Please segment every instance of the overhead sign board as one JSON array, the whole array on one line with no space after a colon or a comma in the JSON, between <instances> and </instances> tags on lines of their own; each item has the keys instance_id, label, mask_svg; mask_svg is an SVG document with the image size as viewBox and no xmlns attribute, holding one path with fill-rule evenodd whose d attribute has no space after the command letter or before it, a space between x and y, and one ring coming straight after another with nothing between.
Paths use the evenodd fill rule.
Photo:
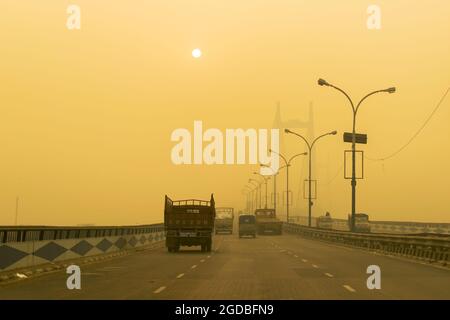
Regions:
<instances>
[{"instance_id":1,"label":"overhead sign board","mask_svg":"<svg viewBox=\"0 0 450 320\"><path fill-rule=\"evenodd\" d=\"M355 133L355 143L363 144L367 144L367 134L363 134ZM353 141L352 137L353 135L352 133L348 132L344 132L343 136L344 142L352 143Z\"/></svg>"}]
</instances>

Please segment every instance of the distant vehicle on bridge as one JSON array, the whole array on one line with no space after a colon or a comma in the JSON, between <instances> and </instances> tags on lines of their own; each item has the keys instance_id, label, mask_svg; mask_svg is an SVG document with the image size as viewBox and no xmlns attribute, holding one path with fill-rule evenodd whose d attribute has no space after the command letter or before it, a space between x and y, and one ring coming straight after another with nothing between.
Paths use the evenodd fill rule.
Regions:
<instances>
[{"instance_id":1,"label":"distant vehicle on bridge","mask_svg":"<svg viewBox=\"0 0 450 320\"><path fill-rule=\"evenodd\" d=\"M232 234L233 232L234 212L234 208L228 207L218 207L217 209L216 207L215 229L215 234L221 233L225 233Z\"/></svg>"},{"instance_id":2,"label":"distant vehicle on bridge","mask_svg":"<svg viewBox=\"0 0 450 320\"><path fill-rule=\"evenodd\" d=\"M370 233L371 229L368 215L364 213L356 213L355 216L355 227L354 232ZM351 231L351 215L348 215L348 222L349 228Z\"/></svg>"},{"instance_id":3,"label":"distant vehicle on bridge","mask_svg":"<svg viewBox=\"0 0 450 320\"><path fill-rule=\"evenodd\" d=\"M255 209L256 224L257 232L259 235L267 233L275 234L280 235L282 234L282 223L276 216L275 210L266 208L264 209Z\"/></svg>"},{"instance_id":4,"label":"distant vehicle on bridge","mask_svg":"<svg viewBox=\"0 0 450 320\"><path fill-rule=\"evenodd\" d=\"M239 217L239 238L243 237L244 236L252 236L254 239L256 236L256 222L255 215L249 214L241 214Z\"/></svg>"},{"instance_id":5,"label":"distant vehicle on bridge","mask_svg":"<svg viewBox=\"0 0 450 320\"><path fill-rule=\"evenodd\" d=\"M214 228L215 214L215 201L212 193L209 201L192 199L173 201L166 194L165 199L165 204L164 219L166 235L166 246L169 252L178 252L181 246L201 246L201 251L210 253L212 245L212 233Z\"/></svg>"},{"instance_id":6,"label":"distant vehicle on bridge","mask_svg":"<svg viewBox=\"0 0 450 320\"><path fill-rule=\"evenodd\" d=\"M323 216L318 217L316 220L316 226L317 228L331 230L333 226L333 220L329 212L325 212L327 213Z\"/></svg>"}]
</instances>

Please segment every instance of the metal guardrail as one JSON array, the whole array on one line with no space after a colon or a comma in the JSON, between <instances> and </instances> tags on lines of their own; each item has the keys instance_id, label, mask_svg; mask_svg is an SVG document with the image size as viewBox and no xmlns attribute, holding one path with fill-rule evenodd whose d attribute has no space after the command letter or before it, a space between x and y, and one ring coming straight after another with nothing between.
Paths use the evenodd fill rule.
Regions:
<instances>
[{"instance_id":1,"label":"metal guardrail","mask_svg":"<svg viewBox=\"0 0 450 320\"><path fill-rule=\"evenodd\" d=\"M285 223L284 228L285 231L298 234L304 237L314 239L359 247L371 250L375 250L407 257L424 259L433 262L439 262L446 265L450 262L450 236L420 235L379 234L363 233L355 233L343 231L329 230L308 227L297 224Z\"/></svg>"},{"instance_id":2,"label":"metal guardrail","mask_svg":"<svg viewBox=\"0 0 450 320\"><path fill-rule=\"evenodd\" d=\"M450 235L450 223L432 223L418 222L386 221L370 220L371 232L374 233L406 234L413 234L430 233ZM348 222L346 219L334 218L332 220L333 230L348 231ZM308 216L295 216L290 218L292 223L308 226ZM317 226L317 217L312 217L312 226Z\"/></svg>"},{"instance_id":3,"label":"metal guardrail","mask_svg":"<svg viewBox=\"0 0 450 320\"><path fill-rule=\"evenodd\" d=\"M0 244L15 242L40 241L47 240L73 239L86 238L131 235L165 231L164 230L164 224L151 224L153 225L129 226L114 226L92 227L77 227L51 226L24 226L10 227L0 226Z\"/></svg>"}]
</instances>

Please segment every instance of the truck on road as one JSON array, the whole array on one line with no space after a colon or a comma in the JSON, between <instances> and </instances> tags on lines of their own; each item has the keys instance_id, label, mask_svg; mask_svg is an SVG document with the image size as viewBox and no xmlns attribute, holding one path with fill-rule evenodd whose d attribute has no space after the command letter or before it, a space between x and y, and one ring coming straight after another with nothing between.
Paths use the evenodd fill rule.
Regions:
<instances>
[{"instance_id":1,"label":"truck on road","mask_svg":"<svg viewBox=\"0 0 450 320\"><path fill-rule=\"evenodd\" d=\"M256 226L257 232L259 235L268 233L273 234L282 235L282 223L276 216L275 209L270 209L265 208L265 209L255 209Z\"/></svg>"},{"instance_id":2,"label":"truck on road","mask_svg":"<svg viewBox=\"0 0 450 320\"><path fill-rule=\"evenodd\" d=\"M210 253L212 244L212 234L214 227L215 216L216 214L213 194L212 193L209 201L193 199L172 201L166 194L165 199L164 221L166 234L166 246L169 252L178 252L181 246L201 246L201 251Z\"/></svg>"},{"instance_id":3,"label":"truck on road","mask_svg":"<svg viewBox=\"0 0 450 320\"><path fill-rule=\"evenodd\" d=\"M226 233L231 234L233 233L234 213L234 208L228 207L217 207L216 209L215 228L215 232L216 234L221 233Z\"/></svg>"}]
</instances>

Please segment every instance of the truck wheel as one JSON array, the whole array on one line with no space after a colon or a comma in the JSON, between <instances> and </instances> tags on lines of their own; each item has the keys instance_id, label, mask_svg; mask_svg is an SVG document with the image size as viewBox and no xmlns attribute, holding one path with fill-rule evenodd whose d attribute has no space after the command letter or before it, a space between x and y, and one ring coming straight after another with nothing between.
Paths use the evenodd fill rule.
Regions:
<instances>
[{"instance_id":1,"label":"truck wheel","mask_svg":"<svg viewBox=\"0 0 450 320\"><path fill-rule=\"evenodd\" d=\"M201 252L205 252L206 248L206 245L205 244L201 244Z\"/></svg>"},{"instance_id":2,"label":"truck wheel","mask_svg":"<svg viewBox=\"0 0 450 320\"><path fill-rule=\"evenodd\" d=\"M206 250L207 252L211 252L211 243L208 243L206 246Z\"/></svg>"},{"instance_id":3,"label":"truck wheel","mask_svg":"<svg viewBox=\"0 0 450 320\"><path fill-rule=\"evenodd\" d=\"M168 247L167 250L168 248L168 252L172 252L172 247Z\"/></svg>"}]
</instances>

